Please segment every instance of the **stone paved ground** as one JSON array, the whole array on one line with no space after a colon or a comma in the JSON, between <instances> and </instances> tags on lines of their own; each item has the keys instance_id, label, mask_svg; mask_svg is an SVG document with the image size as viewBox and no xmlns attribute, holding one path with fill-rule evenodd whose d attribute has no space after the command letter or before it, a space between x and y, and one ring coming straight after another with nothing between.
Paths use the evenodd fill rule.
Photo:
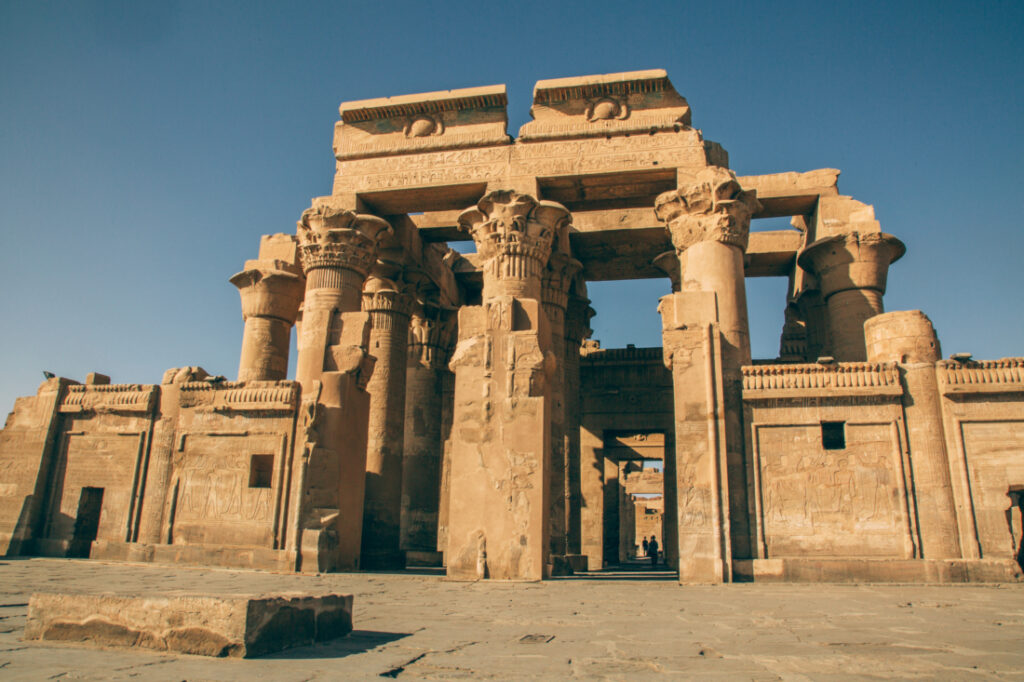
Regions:
<instances>
[{"instance_id":1,"label":"stone paved ground","mask_svg":"<svg viewBox=\"0 0 1024 682\"><path fill-rule=\"evenodd\" d=\"M1024 680L1024 585L982 586L774 585L746 584L712 587L681 587L662 573L623 574L531 584L453 583L434 575L364 573L314 576L45 559L0 559L0 678L40 680L194 680L427 679L643 679L659 677L702 679L804 680L903 678ZM253 593L281 591L339 592L355 594L355 632L346 638L261 659L229 660L141 651L99 650L21 641L29 595L33 590L119 591L154 592L183 589L216 593Z\"/></svg>"}]
</instances>

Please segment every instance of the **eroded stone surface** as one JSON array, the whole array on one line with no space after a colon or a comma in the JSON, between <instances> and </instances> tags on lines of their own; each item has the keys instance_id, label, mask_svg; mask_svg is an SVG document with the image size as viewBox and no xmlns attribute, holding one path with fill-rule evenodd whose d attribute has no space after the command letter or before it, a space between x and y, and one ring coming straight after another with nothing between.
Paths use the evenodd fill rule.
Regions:
<instances>
[{"instance_id":1,"label":"eroded stone surface","mask_svg":"<svg viewBox=\"0 0 1024 682\"><path fill-rule=\"evenodd\" d=\"M254 597L189 595L151 596L128 596L112 594L33 593L29 602L24 636L26 640L41 640L97 647L135 647L215 657L251 657L330 640L352 631L352 595Z\"/></svg>"}]
</instances>

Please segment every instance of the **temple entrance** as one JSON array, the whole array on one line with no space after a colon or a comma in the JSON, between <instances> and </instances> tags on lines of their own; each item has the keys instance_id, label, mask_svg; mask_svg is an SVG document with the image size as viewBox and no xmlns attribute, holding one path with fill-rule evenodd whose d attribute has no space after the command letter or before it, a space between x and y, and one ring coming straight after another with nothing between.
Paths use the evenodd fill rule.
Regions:
<instances>
[{"instance_id":1,"label":"temple entrance","mask_svg":"<svg viewBox=\"0 0 1024 682\"><path fill-rule=\"evenodd\" d=\"M99 525L104 489L93 487L86 487L81 490L72 539L67 550L67 558L89 558L92 542L96 539Z\"/></svg>"},{"instance_id":2,"label":"temple entrance","mask_svg":"<svg viewBox=\"0 0 1024 682\"><path fill-rule=\"evenodd\" d=\"M658 564L664 566L665 535L664 530L665 498L664 469L665 433L606 431L604 452L605 464L605 497L603 530L605 566L651 565L648 546L653 535L659 548Z\"/></svg>"}]
</instances>

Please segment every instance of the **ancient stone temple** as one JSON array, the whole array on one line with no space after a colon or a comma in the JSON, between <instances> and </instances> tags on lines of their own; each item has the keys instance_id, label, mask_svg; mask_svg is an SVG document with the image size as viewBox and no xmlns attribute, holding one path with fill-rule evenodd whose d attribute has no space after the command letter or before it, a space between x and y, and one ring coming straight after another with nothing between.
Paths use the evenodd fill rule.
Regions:
<instances>
[{"instance_id":1,"label":"ancient stone temple","mask_svg":"<svg viewBox=\"0 0 1024 682\"><path fill-rule=\"evenodd\" d=\"M1006 581L1021 577L1024 483L1024 358L982 361L960 354L944 360L931 321L919 311L883 312L888 268L905 253L901 240L882 231L871 206L839 193L836 169L744 176L729 170L727 152L691 125L691 110L661 70L537 82L529 122L510 138L503 85L343 103L334 134L335 175L332 194L314 199L292 232L262 237L258 255L229 280L240 290L243 326L237 382L191 366L168 370L160 385L116 384L96 373L82 383L53 377L15 405L0 436L0 553L249 567L310 572L443 564L452 579L534 580L617 564L635 552L641 535L654 534L682 584L746 580ZM637 304L661 312L663 348L604 349L590 339L587 282L662 277L666 296ZM745 286L746 277L787 277L779 358L751 359ZM758 231L757 220L791 215L793 229ZM294 326L298 365L288 368ZM449 243L474 244L459 254Z\"/></svg>"}]
</instances>

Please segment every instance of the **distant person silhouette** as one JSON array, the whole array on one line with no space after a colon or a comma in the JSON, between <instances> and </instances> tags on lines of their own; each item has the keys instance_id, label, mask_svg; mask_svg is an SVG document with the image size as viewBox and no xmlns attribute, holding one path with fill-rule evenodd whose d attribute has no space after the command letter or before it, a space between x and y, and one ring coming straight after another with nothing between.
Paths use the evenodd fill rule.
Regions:
<instances>
[{"instance_id":1,"label":"distant person silhouette","mask_svg":"<svg viewBox=\"0 0 1024 682\"><path fill-rule=\"evenodd\" d=\"M658 555L659 545L655 536L653 534L650 540L647 544L647 552L652 562L652 568L657 566L658 560Z\"/></svg>"},{"instance_id":2,"label":"distant person silhouette","mask_svg":"<svg viewBox=\"0 0 1024 682\"><path fill-rule=\"evenodd\" d=\"M643 540L642 544L643 550L643 554L644 556L648 556L648 549L649 545L648 541L646 537L644 537Z\"/></svg>"}]
</instances>

